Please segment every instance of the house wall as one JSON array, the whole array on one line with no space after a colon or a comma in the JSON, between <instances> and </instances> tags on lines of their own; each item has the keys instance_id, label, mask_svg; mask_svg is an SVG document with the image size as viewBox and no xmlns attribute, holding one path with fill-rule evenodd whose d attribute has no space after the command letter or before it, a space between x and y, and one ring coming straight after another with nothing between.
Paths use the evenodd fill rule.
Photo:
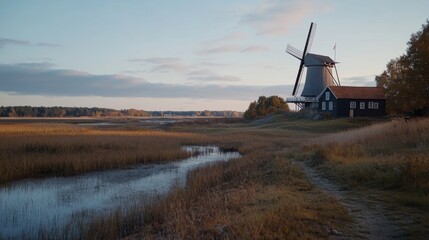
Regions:
<instances>
[{"instance_id":1,"label":"house wall","mask_svg":"<svg viewBox=\"0 0 429 240\"><path fill-rule=\"evenodd\" d=\"M340 99L339 102L340 107L340 111L337 114L338 117L349 117L350 111L350 102L356 102L356 108L353 109L354 113L354 117L361 117L370 116L368 117L384 116L386 115L385 106L385 100L383 99ZM370 109L369 106L369 102L378 103L378 109ZM365 109L360 109L360 105L362 102L365 103Z\"/></svg>"},{"instance_id":2,"label":"house wall","mask_svg":"<svg viewBox=\"0 0 429 240\"><path fill-rule=\"evenodd\" d=\"M318 108L320 112L331 115L333 117L350 117L350 102L356 102L356 106L353 110L353 117L363 117L367 116L371 117L386 116L386 104L384 99L336 99L328 87L320 97L319 100ZM369 102L378 103L378 109L369 109ZM365 109L360 109L361 102L365 102ZM332 102L333 106L333 110L329 110L329 102ZM326 92L330 92L330 96L329 100L326 99ZM325 110L322 109L323 103L324 101L326 106Z\"/></svg>"},{"instance_id":3,"label":"house wall","mask_svg":"<svg viewBox=\"0 0 429 240\"><path fill-rule=\"evenodd\" d=\"M338 107L339 109L338 101L332 93L328 87L323 93L319 99L318 108L319 111L325 114L328 114L333 117L338 117ZM329 110L329 102L332 102L333 108L332 110ZM330 95L329 100L326 99L326 92L329 92ZM323 102L324 102L326 107L324 111L323 109Z\"/></svg>"}]
</instances>

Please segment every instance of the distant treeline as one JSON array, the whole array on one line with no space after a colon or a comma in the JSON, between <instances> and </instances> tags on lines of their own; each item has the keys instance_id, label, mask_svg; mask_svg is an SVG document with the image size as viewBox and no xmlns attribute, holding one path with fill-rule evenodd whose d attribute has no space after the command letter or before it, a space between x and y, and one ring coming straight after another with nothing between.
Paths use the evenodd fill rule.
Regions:
<instances>
[{"instance_id":1,"label":"distant treeline","mask_svg":"<svg viewBox=\"0 0 429 240\"><path fill-rule=\"evenodd\" d=\"M243 113L234 111L159 111L148 111L133 109L127 109L119 110L104 108L99 108L95 107L91 108L85 107L42 107L20 106L11 106L3 107L0 107L0 117L117 117L121 116L144 117L152 116L156 117L181 116L208 116L231 117L241 117Z\"/></svg>"}]
</instances>

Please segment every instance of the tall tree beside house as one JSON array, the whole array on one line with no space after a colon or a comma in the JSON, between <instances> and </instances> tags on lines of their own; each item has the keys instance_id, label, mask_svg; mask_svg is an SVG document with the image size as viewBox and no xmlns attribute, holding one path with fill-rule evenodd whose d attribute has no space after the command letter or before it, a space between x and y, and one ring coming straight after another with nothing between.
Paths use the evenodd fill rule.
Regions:
<instances>
[{"instance_id":1,"label":"tall tree beside house","mask_svg":"<svg viewBox=\"0 0 429 240\"><path fill-rule=\"evenodd\" d=\"M260 96L257 101L251 102L248 109L245 112L243 116L248 119L254 119L260 117L266 116L273 113L288 112L290 112L289 107L283 98L276 96L264 97L266 96Z\"/></svg>"},{"instance_id":2,"label":"tall tree beside house","mask_svg":"<svg viewBox=\"0 0 429 240\"><path fill-rule=\"evenodd\" d=\"M387 65L387 69L380 75L375 77L378 86L383 88L385 92L387 100L387 109L390 114L400 114L410 112L421 115L429 115L429 29L429 20L425 23L421 30L411 35L406 53L399 57L390 61Z\"/></svg>"}]
</instances>

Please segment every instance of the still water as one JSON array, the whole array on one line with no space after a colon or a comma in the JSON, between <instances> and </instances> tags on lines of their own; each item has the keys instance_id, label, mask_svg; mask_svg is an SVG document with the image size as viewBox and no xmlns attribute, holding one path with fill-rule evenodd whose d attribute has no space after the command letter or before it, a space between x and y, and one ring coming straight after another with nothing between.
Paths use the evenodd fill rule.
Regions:
<instances>
[{"instance_id":1,"label":"still water","mask_svg":"<svg viewBox=\"0 0 429 240\"><path fill-rule=\"evenodd\" d=\"M127 206L139 200L166 194L174 186L184 186L188 171L207 164L219 161L226 161L230 159L240 157L239 152L222 152L217 146L190 146L183 149L199 155L184 160L163 164L140 165L129 169L113 170L91 173L73 177L62 178L34 179L22 181L0 188L0 238L20 238L24 236L32 238L36 237L41 229L61 229L68 223L72 217L82 213L91 213L109 212L121 207Z\"/></svg>"}]
</instances>

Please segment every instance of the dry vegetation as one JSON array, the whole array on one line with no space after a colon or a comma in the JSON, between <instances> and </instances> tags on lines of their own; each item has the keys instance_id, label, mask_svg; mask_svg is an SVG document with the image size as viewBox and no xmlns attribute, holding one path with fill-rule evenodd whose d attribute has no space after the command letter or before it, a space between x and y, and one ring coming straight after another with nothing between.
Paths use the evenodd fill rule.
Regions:
<instances>
[{"instance_id":1,"label":"dry vegetation","mask_svg":"<svg viewBox=\"0 0 429 240\"><path fill-rule=\"evenodd\" d=\"M353 236L353 223L345 208L333 198L321 192L309 183L298 166L292 164L286 157L299 155L307 158L340 181L344 181L351 187L366 185L375 189L392 189L414 194L413 200L402 198L405 202L427 206L427 161L429 120L413 122L393 122L345 132L323 136L327 132L367 125L370 120L299 121L290 121L277 116L273 121L257 125L236 123L232 124L173 125L164 131L133 129L96 129L57 124L3 125L0 131L0 154L3 166L18 168L33 165L27 169L29 176L39 176L46 173L38 169L48 169L48 174L77 174L76 168L85 171L121 167L131 164L175 159L185 157L179 147L188 144L215 144L227 149L234 149L245 155L241 158L199 169L188 174L188 181L185 188L177 188L164 198L156 199L149 205L136 205L130 210L119 210L108 217L94 218L91 224L87 224L88 219L77 217L72 220L78 228L71 227L59 233L41 233L40 238L74 236L81 239L116 239L120 237L152 239L323 239L330 237L330 229L335 229L347 236ZM291 154L291 151L298 151L297 142L308 142L307 137L320 136L304 153ZM8 158L20 162L16 165ZM399 200L402 195L396 195Z\"/></svg>"},{"instance_id":2,"label":"dry vegetation","mask_svg":"<svg viewBox=\"0 0 429 240\"><path fill-rule=\"evenodd\" d=\"M411 236L422 237L422 227L429 229L429 190L429 119L420 119L407 121L399 120L378 124L363 128L328 135L315 139L306 147L304 152L296 155L303 159L308 159L310 164L319 167L323 172L348 188L364 192L369 195L373 195L392 205L398 211L409 212L417 212L417 214L408 214L414 218L415 224L406 226Z\"/></svg>"},{"instance_id":3,"label":"dry vegetation","mask_svg":"<svg viewBox=\"0 0 429 240\"><path fill-rule=\"evenodd\" d=\"M326 239L331 234L329 229L336 229L346 234L352 231L352 223L346 209L333 198L321 192L310 184L298 166L293 165L286 157L298 140L319 129L318 123L306 123L305 135L290 122L280 124L276 121L272 124L265 124L258 126L243 124L215 124L172 126L166 131L82 128L77 126L56 124L3 125L1 129L1 158L3 166L25 169L28 176L21 175L17 178L47 174L77 174L76 168L86 170L120 167L139 162L166 160L183 157L179 146L189 144L215 144L227 149L235 149L245 155L241 158L199 169L189 174L186 188L177 188L164 198L156 199L149 205L134 206L131 210L119 210L108 217L95 217L89 225L86 216L76 216L69 227L59 232L41 232L39 238L63 238L72 236L83 239L115 239L119 237L154 239L164 238L171 239L199 239L203 238L216 239L272 239Z\"/></svg>"},{"instance_id":4,"label":"dry vegetation","mask_svg":"<svg viewBox=\"0 0 429 240\"><path fill-rule=\"evenodd\" d=\"M117 213L88 225L82 225L80 238L91 239L114 239L120 236L131 235L127 238L134 239L327 239L330 234L329 229L335 229L347 234L351 231L352 221L347 212L335 199L324 194L310 184L298 166L293 164L285 157L288 152L284 150L294 145L293 140L280 131L231 129L228 131L222 130L209 136L227 147L236 148L245 155L241 158L199 169L188 174L188 180L185 189L177 188L164 198L158 199L148 206L141 206L126 214Z\"/></svg>"},{"instance_id":5,"label":"dry vegetation","mask_svg":"<svg viewBox=\"0 0 429 240\"><path fill-rule=\"evenodd\" d=\"M84 128L75 125L63 124L3 124L0 129L0 184L24 178L36 177L63 176L74 175L90 171L126 167L130 165L141 163L149 163L175 160L188 157L188 153L181 150L181 144L207 141L206 137L198 134L143 130L99 129Z\"/></svg>"},{"instance_id":6,"label":"dry vegetation","mask_svg":"<svg viewBox=\"0 0 429 240\"><path fill-rule=\"evenodd\" d=\"M392 121L387 123L377 124L369 127L328 135L314 140L313 143L317 145L314 150L314 161L328 164L334 175L351 186L356 186L363 185L383 189L396 189L425 194L429 194L429 119L421 119L423 120L399 121Z\"/></svg>"}]
</instances>

